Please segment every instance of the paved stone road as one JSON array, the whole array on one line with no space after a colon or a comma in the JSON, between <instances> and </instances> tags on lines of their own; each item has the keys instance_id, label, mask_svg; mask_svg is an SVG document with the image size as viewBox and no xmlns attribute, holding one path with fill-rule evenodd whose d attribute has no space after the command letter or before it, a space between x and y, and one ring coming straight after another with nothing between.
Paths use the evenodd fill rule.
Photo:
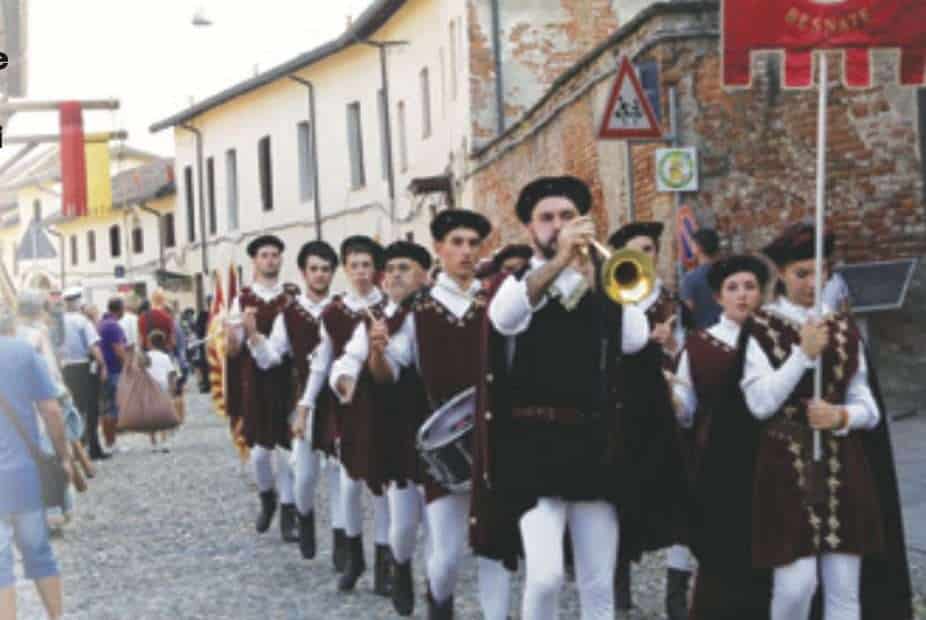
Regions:
<instances>
[{"instance_id":1,"label":"paved stone road","mask_svg":"<svg viewBox=\"0 0 926 620\"><path fill-rule=\"evenodd\" d=\"M72 620L225 619L293 620L300 619L363 620L396 617L389 602L372 594L370 570L350 596L337 593L330 565L330 543L324 492L319 507L319 557L313 562L302 561L295 546L281 543L276 527L264 536L255 535L252 523L256 507L256 493L238 467L223 422L210 413L207 399L191 394L189 423L169 442L170 454L153 454L142 437L119 438L130 450L104 463L88 494L81 496L75 519L54 542L64 575L67 618ZM922 455L926 439L926 418L916 418L897 424L898 459L904 466L904 491L911 503L907 532L921 538L926 520L926 463ZM663 556L653 553L635 571L635 601L640 606L632 618L661 619ZM458 593L458 618L479 619L472 560L468 562ZM18 588L20 618L41 618L40 606L31 584L20 581ZM561 598L562 618L578 618L574 587L570 583ZM922 595L926 554L911 553ZM521 592L519 578L512 596L513 618ZM423 617L423 606L418 601L415 618ZM367 518L367 537L372 528ZM419 569L416 586L422 583Z\"/></svg>"}]
</instances>

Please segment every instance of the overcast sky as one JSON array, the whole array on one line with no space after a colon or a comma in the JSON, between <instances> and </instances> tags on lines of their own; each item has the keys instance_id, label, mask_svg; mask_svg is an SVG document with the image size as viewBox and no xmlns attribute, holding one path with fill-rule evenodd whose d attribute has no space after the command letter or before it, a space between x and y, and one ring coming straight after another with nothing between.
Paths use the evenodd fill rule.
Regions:
<instances>
[{"instance_id":1,"label":"overcast sky","mask_svg":"<svg viewBox=\"0 0 926 620\"><path fill-rule=\"evenodd\" d=\"M129 132L127 144L166 155L173 155L172 131L150 134L147 126L189 106L191 96L199 100L253 75L256 64L262 72L336 36L344 30L348 13L356 16L370 4L370 0L82 0L29 0L28 65L28 99L68 99L119 98L121 110L84 112L85 131L100 131L124 128ZM58 132L56 113L18 113L4 128L5 135ZM194 27L190 20L198 10L214 22L210 27ZM6 144L0 152L0 160L11 155L18 147Z\"/></svg>"}]
</instances>

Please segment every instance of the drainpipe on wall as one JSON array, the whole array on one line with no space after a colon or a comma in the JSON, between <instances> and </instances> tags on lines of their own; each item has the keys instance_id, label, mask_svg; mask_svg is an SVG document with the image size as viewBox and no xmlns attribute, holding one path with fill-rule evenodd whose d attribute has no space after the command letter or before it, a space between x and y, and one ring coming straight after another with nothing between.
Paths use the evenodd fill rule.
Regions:
<instances>
[{"instance_id":1,"label":"drainpipe on wall","mask_svg":"<svg viewBox=\"0 0 926 620\"><path fill-rule=\"evenodd\" d=\"M195 127L185 123L178 126L194 134L196 138L197 177L199 204L202 272L204 281L208 276L209 272L207 250L207 231L203 179L203 143L202 132ZM200 296L204 298L205 292L205 287L201 287ZM200 308L204 306L205 300L201 299L197 301L201 304Z\"/></svg>"},{"instance_id":2,"label":"drainpipe on wall","mask_svg":"<svg viewBox=\"0 0 926 620\"><path fill-rule=\"evenodd\" d=\"M504 85L502 72L501 23L499 0L491 0L492 26L492 37L494 54L495 74L495 86L497 118L497 131L498 135L504 134L506 123L504 105Z\"/></svg>"},{"instance_id":3,"label":"drainpipe on wall","mask_svg":"<svg viewBox=\"0 0 926 620\"><path fill-rule=\"evenodd\" d=\"M322 240L322 223L321 194L319 186L319 165L317 153L315 92L314 83L310 81L297 76L289 75L290 79L305 86L308 91L308 110L310 126L312 166L312 173L314 193L314 213L316 236L316 240Z\"/></svg>"},{"instance_id":4,"label":"drainpipe on wall","mask_svg":"<svg viewBox=\"0 0 926 620\"><path fill-rule=\"evenodd\" d=\"M161 270L166 270L165 250L162 226L162 216L160 212L150 207L145 202L141 202L137 205L140 210L155 216L157 223L157 232L159 256L159 265Z\"/></svg>"}]
</instances>

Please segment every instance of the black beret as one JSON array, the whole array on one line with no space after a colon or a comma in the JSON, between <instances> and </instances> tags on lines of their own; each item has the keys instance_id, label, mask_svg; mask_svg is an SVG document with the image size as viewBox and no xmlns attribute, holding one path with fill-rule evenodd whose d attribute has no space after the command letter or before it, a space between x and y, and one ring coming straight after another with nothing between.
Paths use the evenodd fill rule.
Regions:
<instances>
[{"instance_id":1,"label":"black beret","mask_svg":"<svg viewBox=\"0 0 926 620\"><path fill-rule=\"evenodd\" d=\"M338 262L338 257L333 248L326 241L316 240L305 243L300 250L297 259L297 264L300 270L304 270L309 257L314 256L326 261L331 265L332 269L336 269Z\"/></svg>"},{"instance_id":2,"label":"black beret","mask_svg":"<svg viewBox=\"0 0 926 620\"><path fill-rule=\"evenodd\" d=\"M713 263L708 271L707 278L709 285L715 293L720 291L724 281L730 276L742 272L751 272L756 276L760 289L764 289L769 279L769 268L763 260L753 255L731 255Z\"/></svg>"},{"instance_id":3,"label":"black beret","mask_svg":"<svg viewBox=\"0 0 926 620\"><path fill-rule=\"evenodd\" d=\"M425 270L429 270L432 264L432 259L427 249L419 244L407 241L400 240L392 243L385 248L383 262L385 266L391 259L404 258L410 259L416 262Z\"/></svg>"},{"instance_id":4,"label":"black beret","mask_svg":"<svg viewBox=\"0 0 926 620\"><path fill-rule=\"evenodd\" d=\"M464 228L476 231L481 240L488 236L492 228L491 223L483 216L475 211L464 209L448 209L439 213L432 221L430 225L431 234L435 241L442 241L447 234L453 230L460 228Z\"/></svg>"},{"instance_id":5,"label":"black beret","mask_svg":"<svg viewBox=\"0 0 926 620\"><path fill-rule=\"evenodd\" d=\"M547 197L564 197L573 202L580 214L585 214L590 210L592 201L591 193L585 182L573 176L561 176L559 177L541 177L531 182L521 190L516 206L516 212L520 220L524 223L530 222L532 212L536 204Z\"/></svg>"},{"instance_id":6,"label":"black beret","mask_svg":"<svg viewBox=\"0 0 926 620\"><path fill-rule=\"evenodd\" d=\"M623 226L611 235L608 241L609 245L616 249L622 249L632 239L639 236L643 236L650 237L657 245L664 229L664 224L660 222L632 222Z\"/></svg>"},{"instance_id":7,"label":"black beret","mask_svg":"<svg viewBox=\"0 0 926 620\"><path fill-rule=\"evenodd\" d=\"M279 237L271 234L259 236L250 242L247 246L246 250L249 257L254 258L260 249L266 246L274 246L282 253L285 249L285 245Z\"/></svg>"},{"instance_id":8,"label":"black beret","mask_svg":"<svg viewBox=\"0 0 926 620\"><path fill-rule=\"evenodd\" d=\"M692 237L695 242L707 255L712 256L717 253L720 243L719 236L715 229L707 228L696 230Z\"/></svg>"},{"instance_id":9,"label":"black beret","mask_svg":"<svg viewBox=\"0 0 926 620\"><path fill-rule=\"evenodd\" d=\"M343 240L340 247L340 255L342 263L346 262L347 256L352 253L365 253L371 255L375 266L379 270L382 266L382 260L383 250L381 245L369 236L363 235L352 235Z\"/></svg>"},{"instance_id":10,"label":"black beret","mask_svg":"<svg viewBox=\"0 0 926 620\"><path fill-rule=\"evenodd\" d=\"M774 240L762 250L779 268L793 262L811 259L815 257L815 225L804 222L791 225L787 228ZM835 239L832 233L827 233L824 238L824 258L828 258L833 252Z\"/></svg>"},{"instance_id":11,"label":"black beret","mask_svg":"<svg viewBox=\"0 0 926 620\"><path fill-rule=\"evenodd\" d=\"M533 256L533 250L529 245L523 244L509 244L500 249L493 257L492 261L496 269L500 269L503 263L510 258L522 258L528 260Z\"/></svg>"}]
</instances>

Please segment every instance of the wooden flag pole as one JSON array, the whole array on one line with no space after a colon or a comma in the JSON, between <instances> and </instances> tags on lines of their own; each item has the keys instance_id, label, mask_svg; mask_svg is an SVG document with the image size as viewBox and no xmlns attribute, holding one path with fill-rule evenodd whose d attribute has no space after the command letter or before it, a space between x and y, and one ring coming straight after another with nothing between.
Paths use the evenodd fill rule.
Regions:
<instances>
[{"instance_id":1,"label":"wooden flag pole","mask_svg":"<svg viewBox=\"0 0 926 620\"><path fill-rule=\"evenodd\" d=\"M828 64L826 52L821 50L818 55L820 72L819 83L816 188L815 239L815 318L822 318L823 267L826 184L827 108L828 102ZM814 380L814 399L822 398L822 368L821 359L819 355L815 361ZM819 430L813 432L813 461L820 461L822 457L821 434Z\"/></svg>"}]
</instances>

